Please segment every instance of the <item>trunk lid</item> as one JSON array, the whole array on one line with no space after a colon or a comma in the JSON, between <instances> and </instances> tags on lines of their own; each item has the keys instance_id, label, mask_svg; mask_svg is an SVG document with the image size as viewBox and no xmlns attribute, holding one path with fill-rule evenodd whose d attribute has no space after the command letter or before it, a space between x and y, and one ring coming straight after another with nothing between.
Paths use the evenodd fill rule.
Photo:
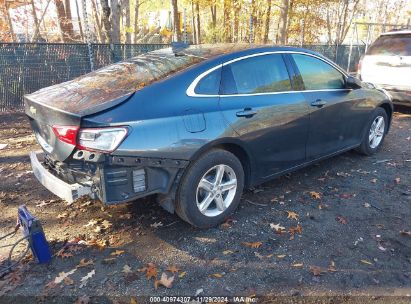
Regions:
<instances>
[{"instance_id":1,"label":"trunk lid","mask_svg":"<svg viewBox=\"0 0 411 304\"><path fill-rule=\"evenodd\" d=\"M25 112L29 117L32 128L39 143L45 152L49 154L55 159L63 161L69 157L74 150L74 146L59 140L53 130L52 126L80 126L83 117L109 109L129 99L136 91L177 71L188 67L205 59L195 56L177 56L169 50L161 50L140 55L129 60L111 65L95 71L70 81L44 88L31 94L25 95Z\"/></svg>"}]
</instances>

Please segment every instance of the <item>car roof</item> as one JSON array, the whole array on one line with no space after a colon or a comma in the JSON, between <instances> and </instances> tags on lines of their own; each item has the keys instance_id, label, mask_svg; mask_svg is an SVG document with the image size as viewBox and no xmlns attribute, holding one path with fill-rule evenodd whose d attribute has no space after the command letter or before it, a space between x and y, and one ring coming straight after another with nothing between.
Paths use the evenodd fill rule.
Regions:
<instances>
[{"instance_id":1,"label":"car roof","mask_svg":"<svg viewBox=\"0 0 411 304\"><path fill-rule=\"evenodd\" d=\"M411 34L411 30L399 30L395 31L392 31L380 34L382 35L380 36L391 35L396 35L407 34Z\"/></svg>"}]
</instances>

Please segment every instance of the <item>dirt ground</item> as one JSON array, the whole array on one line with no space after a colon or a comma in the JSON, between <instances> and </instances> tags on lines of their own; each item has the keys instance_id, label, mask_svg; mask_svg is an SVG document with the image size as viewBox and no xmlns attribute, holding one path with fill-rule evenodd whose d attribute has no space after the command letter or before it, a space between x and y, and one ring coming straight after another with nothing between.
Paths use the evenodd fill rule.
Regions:
<instances>
[{"instance_id":1,"label":"dirt ground","mask_svg":"<svg viewBox=\"0 0 411 304\"><path fill-rule=\"evenodd\" d=\"M205 230L195 229L148 199L116 206L105 206L100 202L82 199L70 205L51 194L36 181L29 164L28 151L38 149L24 114L0 113L0 144L8 144L0 153L0 236L11 230L15 224L18 205L25 204L41 221L54 257L50 264L38 265L29 254L14 272L0 279L0 302L16 301L16 296L38 296L42 299L53 299L57 302L115 302L132 303L150 300L146 296L240 296L259 297L263 295L284 296L281 300L306 296L389 296L392 303L411 302L411 114L395 113L391 131L387 136L382 150L375 156L365 157L351 151L272 181L245 193L238 211L221 227ZM0 261L6 257L8 248L0 248ZM163 286L168 284L174 275L170 289ZM26 248L22 245L17 248L20 252ZM6 241L17 240L17 236Z\"/></svg>"}]
</instances>

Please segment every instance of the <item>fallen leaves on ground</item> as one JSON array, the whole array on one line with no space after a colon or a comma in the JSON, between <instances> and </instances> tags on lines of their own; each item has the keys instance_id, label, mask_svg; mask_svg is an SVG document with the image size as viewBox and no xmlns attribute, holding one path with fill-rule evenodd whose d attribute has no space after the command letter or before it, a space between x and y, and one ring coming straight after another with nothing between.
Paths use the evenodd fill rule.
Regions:
<instances>
[{"instance_id":1,"label":"fallen leaves on ground","mask_svg":"<svg viewBox=\"0 0 411 304\"><path fill-rule=\"evenodd\" d=\"M67 272L60 272L58 276L54 279L54 283L56 284L60 284L62 282L71 275L78 269L76 268L73 269Z\"/></svg>"},{"instance_id":2,"label":"fallen leaves on ground","mask_svg":"<svg viewBox=\"0 0 411 304\"><path fill-rule=\"evenodd\" d=\"M128 265L124 265L122 271L124 273L129 274L127 273L132 273L131 267Z\"/></svg>"},{"instance_id":3,"label":"fallen leaves on ground","mask_svg":"<svg viewBox=\"0 0 411 304\"><path fill-rule=\"evenodd\" d=\"M341 216L338 216L334 219L337 221L342 224L346 225L348 222L349 221L345 218Z\"/></svg>"},{"instance_id":4,"label":"fallen leaves on ground","mask_svg":"<svg viewBox=\"0 0 411 304\"><path fill-rule=\"evenodd\" d=\"M270 227L276 231L276 232L280 232L286 229L284 228L286 227L281 226L280 223L276 224L270 223Z\"/></svg>"},{"instance_id":5,"label":"fallen leaves on ground","mask_svg":"<svg viewBox=\"0 0 411 304\"><path fill-rule=\"evenodd\" d=\"M311 191L310 194L313 199L321 200L319 199L321 199L321 195L320 193L315 191Z\"/></svg>"},{"instance_id":6,"label":"fallen leaves on ground","mask_svg":"<svg viewBox=\"0 0 411 304\"><path fill-rule=\"evenodd\" d=\"M302 228L300 224L296 225L298 226L292 227L289 228L290 240L293 240L295 236L296 232L297 234L301 234L302 232Z\"/></svg>"},{"instance_id":7,"label":"fallen leaves on ground","mask_svg":"<svg viewBox=\"0 0 411 304\"><path fill-rule=\"evenodd\" d=\"M163 223L161 222L155 222L152 224L150 224L150 228L151 227L156 229L163 226Z\"/></svg>"},{"instance_id":8,"label":"fallen leaves on ground","mask_svg":"<svg viewBox=\"0 0 411 304\"><path fill-rule=\"evenodd\" d=\"M233 224L237 221L231 218L227 218L224 222L225 223L223 223L219 226L224 229L227 229L232 227L232 223Z\"/></svg>"},{"instance_id":9,"label":"fallen leaves on ground","mask_svg":"<svg viewBox=\"0 0 411 304\"><path fill-rule=\"evenodd\" d=\"M323 274L326 271L321 268L322 267L316 266L311 266L310 265L309 270L314 276L319 276Z\"/></svg>"},{"instance_id":10,"label":"fallen leaves on ground","mask_svg":"<svg viewBox=\"0 0 411 304\"><path fill-rule=\"evenodd\" d=\"M369 265L373 265L373 263L367 260L361 259L363 260L360 260L361 263Z\"/></svg>"},{"instance_id":11,"label":"fallen leaves on ground","mask_svg":"<svg viewBox=\"0 0 411 304\"><path fill-rule=\"evenodd\" d=\"M291 267L298 268L302 268L304 264L299 262L297 262L292 264L291 263Z\"/></svg>"},{"instance_id":12,"label":"fallen leaves on ground","mask_svg":"<svg viewBox=\"0 0 411 304\"><path fill-rule=\"evenodd\" d=\"M297 220L298 220L299 215L295 212L291 211L285 211L288 213L287 218L291 218Z\"/></svg>"},{"instance_id":13,"label":"fallen leaves on ground","mask_svg":"<svg viewBox=\"0 0 411 304\"><path fill-rule=\"evenodd\" d=\"M411 231L407 230L402 230L401 229L400 234L404 236L409 236L410 238L411 234Z\"/></svg>"},{"instance_id":14,"label":"fallen leaves on ground","mask_svg":"<svg viewBox=\"0 0 411 304\"><path fill-rule=\"evenodd\" d=\"M145 272L146 274L147 280L150 280L152 278L156 278L158 273L158 271L156 265L152 263L148 263L147 266L137 270L140 272Z\"/></svg>"},{"instance_id":15,"label":"fallen leaves on ground","mask_svg":"<svg viewBox=\"0 0 411 304\"><path fill-rule=\"evenodd\" d=\"M328 271L331 272L336 272L337 270L336 271L336 266L334 261L331 261L329 266L328 267Z\"/></svg>"},{"instance_id":16,"label":"fallen leaves on ground","mask_svg":"<svg viewBox=\"0 0 411 304\"><path fill-rule=\"evenodd\" d=\"M126 251L122 250L117 250L113 252L109 255L114 256L118 256L124 253Z\"/></svg>"},{"instance_id":17,"label":"fallen leaves on ground","mask_svg":"<svg viewBox=\"0 0 411 304\"><path fill-rule=\"evenodd\" d=\"M210 277L217 278L222 278L223 276L223 274L217 273L213 273L215 274L211 274Z\"/></svg>"},{"instance_id":18,"label":"fallen leaves on ground","mask_svg":"<svg viewBox=\"0 0 411 304\"><path fill-rule=\"evenodd\" d=\"M255 252L254 251L255 256L262 260L263 259L268 259L272 257L273 255L274 254L270 254L265 256L260 254L261 253Z\"/></svg>"},{"instance_id":19,"label":"fallen leaves on ground","mask_svg":"<svg viewBox=\"0 0 411 304\"><path fill-rule=\"evenodd\" d=\"M83 258L83 260L82 258L77 266L76 266L77 268L86 267L94 264L94 263L92 259L87 259Z\"/></svg>"},{"instance_id":20,"label":"fallen leaves on ground","mask_svg":"<svg viewBox=\"0 0 411 304\"><path fill-rule=\"evenodd\" d=\"M167 275L164 271L161 276L160 280L155 280L154 285L155 289L156 289L161 285L167 288L171 288L174 280L174 276L168 277L167 276Z\"/></svg>"},{"instance_id":21,"label":"fallen leaves on ground","mask_svg":"<svg viewBox=\"0 0 411 304\"><path fill-rule=\"evenodd\" d=\"M257 248L261 247L263 243L261 242L242 242L241 244L244 246L252 248Z\"/></svg>"},{"instance_id":22,"label":"fallen leaves on ground","mask_svg":"<svg viewBox=\"0 0 411 304\"><path fill-rule=\"evenodd\" d=\"M395 183L398 184L401 182L401 178L398 177L394 179Z\"/></svg>"},{"instance_id":23,"label":"fallen leaves on ground","mask_svg":"<svg viewBox=\"0 0 411 304\"><path fill-rule=\"evenodd\" d=\"M87 285L89 279L93 277L95 275L95 271L93 268L93 270L89 272L86 276L82 277L80 281L81 281L81 283L79 287L79 288L83 288L86 284Z\"/></svg>"},{"instance_id":24,"label":"fallen leaves on ground","mask_svg":"<svg viewBox=\"0 0 411 304\"><path fill-rule=\"evenodd\" d=\"M179 272L181 270L178 268L174 265L173 265L169 267L165 270L168 271L174 274L175 273Z\"/></svg>"},{"instance_id":25,"label":"fallen leaves on ground","mask_svg":"<svg viewBox=\"0 0 411 304\"><path fill-rule=\"evenodd\" d=\"M284 254L280 254L282 255L277 255L275 256L279 259L282 259L286 257L286 255Z\"/></svg>"},{"instance_id":26,"label":"fallen leaves on ground","mask_svg":"<svg viewBox=\"0 0 411 304\"><path fill-rule=\"evenodd\" d=\"M235 252L231 250L224 250L223 253L225 255L233 254Z\"/></svg>"}]
</instances>

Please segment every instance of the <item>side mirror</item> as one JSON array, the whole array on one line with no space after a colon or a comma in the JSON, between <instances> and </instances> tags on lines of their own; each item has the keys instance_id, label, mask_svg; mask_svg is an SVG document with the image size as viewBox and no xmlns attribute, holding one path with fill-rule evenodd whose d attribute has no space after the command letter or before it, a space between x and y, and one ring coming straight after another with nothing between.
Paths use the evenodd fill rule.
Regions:
<instances>
[{"instance_id":1,"label":"side mirror","mask_svg":"<svg viewBox=\"0 0 411 304\"><path fill-rule=\"evenodd\" d=\"M348 76L346 79L346 87L350 89L357 89L362 87L362 83L359 79L352 76Z\"/></svg>"}]
</instances>

